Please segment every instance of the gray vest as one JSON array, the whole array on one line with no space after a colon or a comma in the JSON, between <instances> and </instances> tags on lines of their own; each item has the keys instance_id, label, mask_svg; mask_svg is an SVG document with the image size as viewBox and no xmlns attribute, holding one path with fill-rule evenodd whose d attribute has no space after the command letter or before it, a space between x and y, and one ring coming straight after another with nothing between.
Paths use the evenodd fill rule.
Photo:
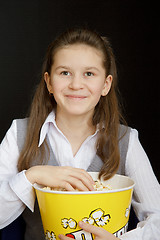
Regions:
<instances>
[{"instance_id":1,"label":"gray vest","mask_svg":"<svg viewBox=\"0 0 160 240\"><path fill-rule=\"evenodd\" d=\"M38 204L36 198L34 213L32 213L27 207L24 211L22 215L26 223L25 240L45 240L45 237L43 232L43 228L40 215ZM130 133L130 128L123 125L120 125L119 132L119 137L121 138L119 142L120 159L120 163L119 168L117 172L118 174L125 175L125 164L127 151L128 149L128 145ZM20 151L22 150L25 138L27 126L27 119L19 119L16 121L17 125L17 142L19 150ZM96 155L94 159L92 161L90 165L87 170L89 172L99 172L103 164L102 160ZM47 138L47 143L49 147L50 151L50 158L49 160L48 165L57 166L59 165L52 150L48 137Z\"/></svg>"}]
</instances>

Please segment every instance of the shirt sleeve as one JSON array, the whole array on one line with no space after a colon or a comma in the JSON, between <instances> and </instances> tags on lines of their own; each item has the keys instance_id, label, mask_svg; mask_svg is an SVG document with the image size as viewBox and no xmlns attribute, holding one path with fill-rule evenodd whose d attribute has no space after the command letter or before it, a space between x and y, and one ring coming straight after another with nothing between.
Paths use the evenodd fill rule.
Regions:
<instances>
[{"instance_id":1,"label":"shirt sleeve","mask_svg":"<svg viewBox=\"0 0 160 240\"><path fill-rule=\"evenodd\" d=\"M19 156L19 150L17 144L17 133L16 120L14 120L10 128L6 134L0 146L0 228L3 228L9 224L17 218L24 210L26 206L32 211L34 210L35 193L31 184L27 179L24 171L18 172L17 168L17 164Z\"/></svg>"},{"instance_id":2,"label":"shirt sleeve","mask_svg":"<svg viewBox=\"0 0 160 240\"><path fill-rule=\"evenodd\" d=\"M155 176L148 158L143 148L142 147L138 138L138 132L133 128L131 131L128 150L125 169L126 169L126 174L135 181L135 186L134 188L132 204L135 212L140 222L138 223L137 228L133 230L126 233L119 238L125 240L158 240L160 235L160 186Z\"/></svg>"}]
</instances>

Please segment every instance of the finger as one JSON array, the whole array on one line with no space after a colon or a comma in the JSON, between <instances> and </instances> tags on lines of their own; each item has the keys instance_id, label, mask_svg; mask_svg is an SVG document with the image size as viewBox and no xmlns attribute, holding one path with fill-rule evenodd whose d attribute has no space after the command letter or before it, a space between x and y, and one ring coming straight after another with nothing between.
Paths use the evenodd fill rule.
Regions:
<instances>
[{"instance_id":1,"label":"finger","mask_svg":"<svg viewBox=\"0 0 160 240\"><path fill-rule=\"evenodd\" d=\"M94 189L93 184L94 186L94 182L92 178L85 170L71 167L62 167L63 169L63 180L65 181L69 181L68 178L69 177L73 177L74 179L75 180L77 179L81 181L88 189L83 189L85 188L81 189L80 187L80 190L88 191L89 190L93 191ZM73 180L73 185L75 181L74 181ZM71 183L72 183L72 182L68 182Z\"/></svg>"},{"instance_id":2,"label":"finger","mask_svg":"<svg viewBox=\"0 0 160 240\"><path fill-rule=\"evenodd\" d=\"M68 191L74 191L78 189L78 190L83 191L89 191L89 190L82 182L75 178L69 177L68 176L67 180L61 182L59 186L61 188L63 188Z\"/></svg>"},{"instance_id":3,"label":"finger","mask_svg":"<svg viewBox=\"0 0 160 240\"><path fill-rule=\"evenodd\" d=\"M77 169L77 171L73 173L72 171L71 176L72 176L78 179L82 182L83 182L83 183L88 189L89 190L93 191L94 189L93 185L95 184L95 183L92 178L86 171L81 169Z\"/></svg>"},{"instance_id":4,"label":"finger","mask_svg":"<svg viewBox=\"0 0 160 240\"><path fill-rule=\"evenodd\" d=\"M74 188L77 188L82 191L93 191L94 189L93 184L94 186L94 182L92 178L85 170L66 166L64 167L59 167L56 172L53 174L57 176L54 179L54 184L56 188L57 186L65 188L68 191L72 191L76 189ZM61 169L61 173L57 173L59 172L57 171ZM71 188L72 185L73 188ZM55 168L54 169L55 171ZM70 186L69 185L70 183Z\"/></svg>"},{"instance_id":5,"label":"finger","mask_svg":"<svg viewBox=\"0 0 160 240\"><path fill-rule=\"evenodd\" d=\"M59 183L59 187L63 188L68 191L74 191L78 189L78 190L83 191L89 191L90 189L81 181L80 180L73 177L68 176L67 178Z\"/></svg>"},{"instance_id":6,"label":"finger","mask_svg":"<svg viewBox=\"0 0 160 240\"><path fill-rule=\"evenodd\" d=\"M63 167L66 171L70 171L66 173L68 174L75 177L79 176L82 180L82 178L87 178L90 182L94 184L94 181L90 174L83 169L77 168L75 168L67 166L68 167Z\"/></svg>"},{"instance_id":7,"label":"finger","mask_svg":"<svg viewBox=\"0 0 160 240\"><path fill-rule=\"evenodd\" d=\"M75 188L69 183L65 181L62 181L60 185L57 187L59 187L66 190L67 191L75 191Z\"/></svg>"},{"instance_id":8,"label":"finger","mask_svg":"<svg viewBox=\"0 0 160 240\"><path fill-rule=\"evenodd\" d=\"M85 178L89 178L87 179L92 182L93 185L95 183L92 177L88 172L83 169L78 169L87 177Z\"/></svg>"},{"instance_id":9,"label":"finger","mask_svg":"<svg viewBox=\"0 0 160 240\"><path fill-rule=\"evenodd\" d=\"M89 182L87 185L87 183L80 180L76 178L70 177L68 177L67 182L70 182L68 183L74 187L74 188L79 190L82 191L89 191L90 189Z\"/></svg>"},{"instance_id":10,"label":"finger","mask_svg":"<svg viewBox=\"0 0 160 240\"><path fill-rule=\"evenodd\" d=\"M102 237L105 235L106 238L108 234L111 234L109 233L105 230L102 228L96 226L90 225L92 224L85 223L81 221L78 223L78 224L80 228L81 228L86 231L94 234L95 236L103 238Z\"/></svg>"}]
</instances>

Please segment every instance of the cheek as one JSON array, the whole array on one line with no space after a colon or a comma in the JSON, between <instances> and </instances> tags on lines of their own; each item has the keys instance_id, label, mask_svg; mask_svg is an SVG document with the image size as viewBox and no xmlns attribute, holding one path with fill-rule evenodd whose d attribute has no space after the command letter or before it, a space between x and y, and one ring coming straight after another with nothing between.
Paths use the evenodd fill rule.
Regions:
<instances>
[{"instance_id":1,"label":"cheek","mask_svg":"<svg viewBox=\"0 0 160 240\"><path fill-rule=\"evenodd\" d=\"M66 86L66 82L65 81L61 81L61 80L56 78L56 79L52 81L52 88L54 93L62 91Z\"/></svg>"},{"instance_id":2,"label":"cheek","mask_svg":"<svg viewBox=\"0 0 160 240\"><path fill-rule=\"evenodd\" d=\"M101 92L102 94L102 89L97 88L93 88L95 89L92 89L92 101L94 102L92 102L94 105L95 107L97 105L102 95Z\"/></svg>"},{"instance_id":3,"label":"cheek","mask_svg":"<svg viewBox=\"0 0 160 240\"><path fill-rule=\"evenodd\" d=\"M98 96L96 97L101 96L103 88L104 88L102 85L100 86L97 84L93 85L90 87L90 89L93 95Z\"/></svg>"}]
</instances>

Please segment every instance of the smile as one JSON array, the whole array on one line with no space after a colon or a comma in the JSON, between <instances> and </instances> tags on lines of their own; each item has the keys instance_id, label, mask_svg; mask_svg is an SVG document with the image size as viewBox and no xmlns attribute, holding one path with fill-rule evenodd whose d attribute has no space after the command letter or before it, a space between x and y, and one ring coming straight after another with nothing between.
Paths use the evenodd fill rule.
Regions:
<instances>
[{"instance_id":1,"label":"smile","mask_svg":"<svg viewBox=\"0 0 160 240\"><path fill-rule=\"evenodd\" d=\"M88 97L85 96L77 95L66 95L66 97L72 100L82 100Z\"/></svg>"}]
</instances>

